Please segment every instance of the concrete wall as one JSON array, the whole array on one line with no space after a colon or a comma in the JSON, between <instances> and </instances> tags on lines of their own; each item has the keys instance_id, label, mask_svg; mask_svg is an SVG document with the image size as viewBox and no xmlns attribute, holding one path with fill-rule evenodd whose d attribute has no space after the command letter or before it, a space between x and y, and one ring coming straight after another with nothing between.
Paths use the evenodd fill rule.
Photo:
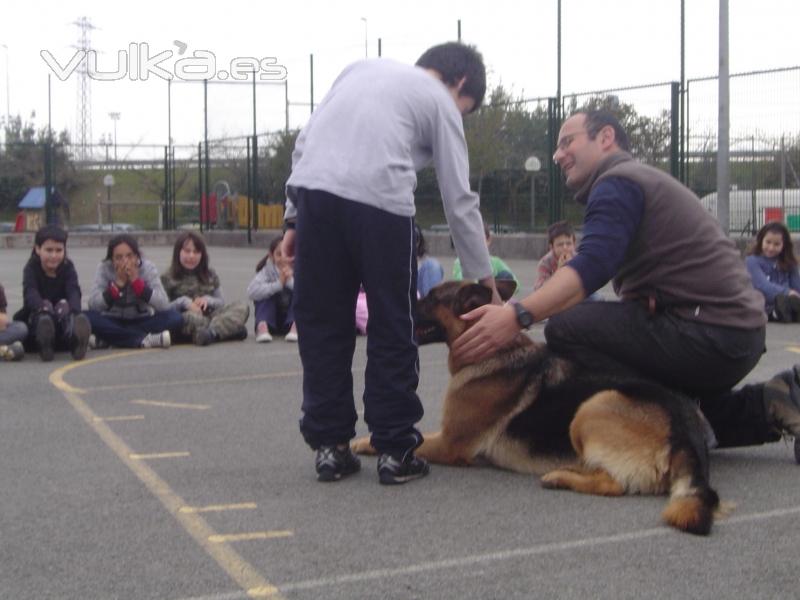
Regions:
<instances>
[{"instance_id":1,"label":"concrete wall","mask_svg":"<svg viewBox=\"0 0 800 600\"><path fill-rule=\"evenodd\" d=\"M513 234L498 234L492 237L491 253L504 259L538 259L547 252L547 240L545 234L535 234L515 233ZM248 244L246 231L213 230L204 232L203 236L210 246L237 247L244 247L248 246L266 248L274 237L281 234L280 230L261 230L251 232L252 244ZM448 233L425 231L424 236L431 255L441 257L456 256ZM86 233L70 233L68 244L74 247L105 247L114 234L110 232ZM143 247L172 245L179 232L173 231L143 231L132 233ZM19 233L17 234L0 234L0 248L33 248L34 233ZM752 238L732 237L743 256Z\"/></svg>"}]
</instances>

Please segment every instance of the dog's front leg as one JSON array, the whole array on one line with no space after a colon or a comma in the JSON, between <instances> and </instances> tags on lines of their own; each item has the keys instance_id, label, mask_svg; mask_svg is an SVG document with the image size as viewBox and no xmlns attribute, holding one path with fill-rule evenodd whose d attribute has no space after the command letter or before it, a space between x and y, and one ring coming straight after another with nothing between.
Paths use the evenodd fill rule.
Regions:
<instances>
[{"instance_id":1,"label":"dog's front leg","mask_svg":"<svg viewBox=\"0 0 800 600\"><path fill-rule=\"evenodd\" d=\"M417 455L433 463L459 466L464 466L469 465L474 457L472 456L440 431L435 433L428 433L424 434L424 442L414 451Z\"/></svg>"}]
</instances>

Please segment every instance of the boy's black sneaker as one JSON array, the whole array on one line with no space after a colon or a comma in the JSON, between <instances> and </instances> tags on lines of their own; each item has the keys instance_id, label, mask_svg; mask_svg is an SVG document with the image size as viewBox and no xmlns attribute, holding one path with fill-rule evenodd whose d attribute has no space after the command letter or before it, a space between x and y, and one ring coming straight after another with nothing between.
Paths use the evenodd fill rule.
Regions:
<instances>
[{"instance_id":1,"label":"boy's black sneaker","mask_svg":"<svg viewBox=\"0 0 800 600\"><path fill-rule=\"evenodd\" d=\"M79 314L74 317L73 323L72 344L71 354L74 360L81 360L85 357L89 344L89 339L91 336L91 324L85 314Z\"/></svg>"},{"instance_id":2,"label":"boy's black sneaker","mask_svg":"<svg viewBox=\"0 0 800 600\"><path fill-rule=\"evenodd\" d=\"M399 458L388 454L381 454L378 460L377 467L379 478L379 482L384 485L394 485L403 484L408 482L425 476L429 474L430 470L428 463L423 459L415 456L413 452L408 452L404 456Z\"/></svg>"},{"instance_id":3,"label":"boy's black sneaker","mask_svg":"<svg viewBox=\"0 0 800 600\"><path fill-rule=\"evenodd\" d=\"M344 445L344 447L334 446L322 446L317 450L315 463L318 481L323 482L330 482L337 481L360 470L361 466L360 459L353 454L348 445Z\"/></svg>"},{"instance_id":4,"label":"boy's black sneaker","mask_svg":"<svg viewBox=\"0 0 800 600\"><path fill-rule=\"evenodd\" d=\"M35 335L39 350L40 356L42 361L47 362L52 361L54 357L55 323L50 315L42 314L39 318L37 323Z\"/></svg>"}]
</instances>

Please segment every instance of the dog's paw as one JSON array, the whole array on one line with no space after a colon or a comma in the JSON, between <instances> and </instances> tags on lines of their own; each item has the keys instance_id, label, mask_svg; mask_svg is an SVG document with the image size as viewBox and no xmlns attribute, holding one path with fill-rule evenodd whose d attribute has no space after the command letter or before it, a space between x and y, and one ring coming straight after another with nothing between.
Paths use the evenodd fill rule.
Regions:
<instances>
[{"instance_id":1,"label":"dog's paw","mask_svg":"<svg viewBox=\"0 0 800 600\"><path fill-rule=\"evenodd\" d=\"M565 489L569 487L566 483L560 471L552 471L547 473L540 478L540 482L543 488L548 489Z\"/></svg>"},{"instance_id":2,"label":"dog's paw","mask_svg":"<svg viewBox=\"0 0 800 600\"><path fill-rule=\"evenodd\" d=\"M377 452L370 442L370 437L362 437L351 441L350 446L352 451L357 454L368 455L376 455Z\"/></svg>"}]
</instances>

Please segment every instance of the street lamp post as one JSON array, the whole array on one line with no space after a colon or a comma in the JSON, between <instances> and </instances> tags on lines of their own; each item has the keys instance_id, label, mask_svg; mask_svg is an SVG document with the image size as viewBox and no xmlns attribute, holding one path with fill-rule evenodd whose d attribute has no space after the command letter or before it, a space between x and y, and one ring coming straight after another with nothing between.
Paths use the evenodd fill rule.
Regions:
<instances>
[{"instance_id":1,"label":"street lamp post","mask_svg":"<svg viewBox=\"0 0 800 600\"><path fill-rule=\"evenodd\" d=\"M117 122L121 116L121 112L108 112L109 116L114 123L114 156L115 164L117 161Z\"/></svg>"},{"instance_id":2,"label":"street lamp post","mask_svg":"<svg viewBox=\"0 0 800 600\"><path fill-rule=\"evenodd\" d=\"M365 17L361 17L361 19L364 23L365 41L364 43L365 47L365 58L368 58L368 27L367 18Z\"/></svg>"},{"instance_id":3,"label":"street lamp post","mask_svg":"<svg viewBox=\"0 0 800 600\"><path fill-rule=\"evenodd\" d=\"M107 190L107 205L108 219L111 231L114 229L113 222L112 210L111 197L111 188L114 186L115 182L114 178L112 174L106 174L103 179L103 184Z\"/></svg>"},{"instance_id":4,"label":"street lamp post","mask_svg":"<svg viewBox=\"0 0 800 600\"><path fill-rule=\"evenodd\" d=\"M9 47L5 44L0 44L5 50L6 56L6 123L6 127L10 126L10 86L9 63Z\"/></svg>"}]
</instances>

